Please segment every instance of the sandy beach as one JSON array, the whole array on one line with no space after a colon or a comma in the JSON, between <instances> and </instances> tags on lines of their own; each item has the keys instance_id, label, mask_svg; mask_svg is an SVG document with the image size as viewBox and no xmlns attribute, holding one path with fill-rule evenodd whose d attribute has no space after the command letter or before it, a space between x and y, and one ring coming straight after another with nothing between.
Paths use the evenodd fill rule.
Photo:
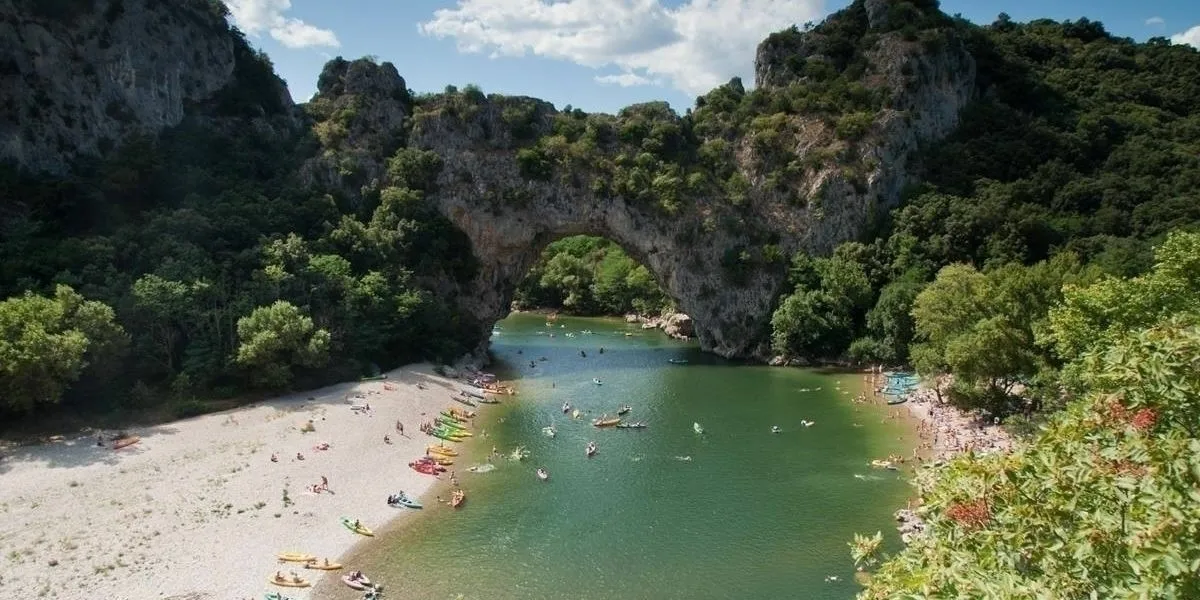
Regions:
<instances>
[{"instance_id":1,"label":"sandy beach","mask_svg":"<svg viewBox=\"0 0 1200 600\"><path fill-rule=\"evenodd\" d=\"M309 570L296 563L279 564L277 552L303 552L334 560L370 539L343 528L338 519L347 515L378 531L406 510L387 506L386 496L399 490L423 496L438 480L406 467L433 439L419 432L419 425L454 403L447 396L462 384L433 374L430 365L410 365L390 372L386 380L343 384L282 397L233 410L151 427L128 429L142 441L126 448L97 447L95 431L39 445L4 448L0 459L0 600L41 598L127 600L157 599L204 600L259 599L272 588L296 599L311 598L310 589L276 588L266 582L277 570L294 571L313 582L345 572ZM325 476L330 492L314 493L308 488ZM403 423L407 436L397 435L396 421ZM441 509L428 497L425 510ZM351 409L352 404L371 406L369 411ZM315 431L301 432L310 419ZM329 450L314 449L324 441Z\"/></svg>"}]
</instances>

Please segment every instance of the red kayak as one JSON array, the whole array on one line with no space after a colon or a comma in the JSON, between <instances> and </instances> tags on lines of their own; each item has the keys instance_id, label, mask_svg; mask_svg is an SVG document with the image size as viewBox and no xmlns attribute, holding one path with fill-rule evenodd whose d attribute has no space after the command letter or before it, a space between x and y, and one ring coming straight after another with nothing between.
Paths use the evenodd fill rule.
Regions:
<instances>
[{"instance_id":1,"label":"red kayak","mask_svg":"<svg viewBox=\"0 0 1200 600\"><path fill-rule=\"evenodd\" d=\"M413 462L408 465L416 471L424 474L435 475L438 473L438 466L432 463L420 462Z\"/></svg>"}]
</instances>

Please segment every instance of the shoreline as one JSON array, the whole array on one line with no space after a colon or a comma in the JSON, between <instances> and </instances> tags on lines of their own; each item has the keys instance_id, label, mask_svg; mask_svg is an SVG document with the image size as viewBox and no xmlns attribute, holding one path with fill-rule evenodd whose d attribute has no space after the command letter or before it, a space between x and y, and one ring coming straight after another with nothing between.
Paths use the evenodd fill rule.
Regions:
<instances>
[{"instance_id":1,"label":"shoreline","mask_svg":"<svg viewBox=\"0 0 1200 600\"><path fill-rule=\"evenodd\" d=\"M9 448L0 459L0 554L5 564L0 581L0 597L101 598L132 600L172 597L195 599L260 599L264 591L279 591L296 600L319 597L312 593L324 579L338 580L353 564L340 571L309 570L297 563L278 564L278 552L303 552L332 560L352 556L368 538L352 533L338 522L341 515L359 519L382 535L403 523L408 512L388 506L383 499L399 490L425 499L440 481L406 467L432 442L418 428L452 403L446 395L457 392L463 382L434 374L431 364L419 363L391 370L383 380L348 382L278 397L230 410L153 426L128 428L128 433L142 439L128 448L97 447L94 432L59 438L47 443ZM278 588L267 581L277 571L294 571L315 585L309 588ZM314 493L309 487L327 477L332 492ZM396 421L402 421L407 436L398 435ZM351 410L351 405L370 405L370 411ZM315 432L301 432L311 419ZM325 441L329 450L314 449Z\"/></svg>"},{"instance_id":2,"label":"shoreline","mask_svg":"<svg viewBox=\"0 0 1200 600\"><path fill-rule=\"evenodd\" d=\"M1000 426L998 422L985 422L977 415L960 409L946 402L939 402L936 391L921 382L902 405L892 405L898 408L903 405L915 423L915 432L918 442L913 452L914 470L930 463L936 465L968 452L983 454L1012 452L1016 446L1016 439ZM925 531L925 522L918 512L922 501L920 496L913 496L905 507L897 509L894 514L902 541L907 545L914 538ZM870 384L871 401L883 403L887 397L880 392L881 373L871 368L863 381Z\"/></svg>"}]
</instances>

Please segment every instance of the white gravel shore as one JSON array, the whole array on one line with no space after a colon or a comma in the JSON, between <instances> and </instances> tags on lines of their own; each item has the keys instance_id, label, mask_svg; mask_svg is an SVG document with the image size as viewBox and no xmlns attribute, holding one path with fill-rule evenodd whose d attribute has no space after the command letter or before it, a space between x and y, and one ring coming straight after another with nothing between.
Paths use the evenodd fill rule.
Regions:
<instances>
[{"instance_id":1,"label":"white gravel shore","mask_svg":"<svg viewBox=\"0 0 1200 600\"><path fill-rule=\"evenodd\" d=\"M233 410L151 427L128 430L142 441L120 451L97 446L94 433L38 445L7 448L0 455L0 599L209 600L261 599L275 570L294 571L316 583L318 577L339 575L278 563L275 554L289 550L335 559L366 539L341 526L339 516L350 516L377 530L402 513L384 502L391 492L423 495L437 480L406 467L433 439L419 432L419 425L454 403L447 396L461 385L432 373L429 365L412 365L393 371L385 381L347 383L283 397ZM307 589L273 588L297 600L311 597ZM308 488L327 476L331 493L308 492ZM371 405L369 414L350 409L351 402ZM305 434L300 429L311 418L316 430ZM397 435L396 420L403 422L407 437ZM330 444L327 451L313 450L321 441Z\"/></svg>"}]
</instances>

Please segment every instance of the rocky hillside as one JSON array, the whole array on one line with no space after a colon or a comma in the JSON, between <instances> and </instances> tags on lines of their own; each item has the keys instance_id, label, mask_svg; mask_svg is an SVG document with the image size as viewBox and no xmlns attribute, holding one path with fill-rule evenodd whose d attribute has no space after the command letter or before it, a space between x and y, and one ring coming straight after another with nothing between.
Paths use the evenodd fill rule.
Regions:
<instances>
[{"instance_id":1,"label":"rocky hillside","mask_svg":"<svg viewBox=\"0 0 1200 600\"><path fill-rule=\"evenodd\" d=\"M99 155L140 133L169 132L177 148L152 176L166 202L145 199L147 186L130 184L127 165L116 180L140 198L118 207L136 221L139 206L188 208L215 210L198 188L220 194L240 184L211 177L177 180L198 148L256 182L253 187L271 191L270 181L288 182L292 213L257 213L246 218L270 224L268 230L240 232L239 239L266 239L297 231L315 240L311 251L348 257L358 277L387 272L424 290L420 306L442 305L444 327L485 340L493 322L507 314L514 291L545 245L564 236L583 233L607 236L645 264L694 324L702 347L725 356L763 354L772 311L785 287L788 261L797 250L826 254L841 242L858 237L900 198L919 148L952 132L963 107L975 92L975 62L963 43L962 26L938 11L934 2L857 1L808 32L793 28L767 38L757 53L757 88L748 92L737 79L697 100L696 110L682 116L662 102L631 106L614 115L561 111L540 99L487 95L473 88L413 98L394 65L366 60L329 62L320 77L317 96L298 114L265 57L251 52L241 34L227 25L221 2L137 0L0 0L7 54L15 57L4 70L1 158L31 171L63 173L78 155ZM290 241L263 254L273 265L253 273L254 303L271 297L262 283L297 261ZM257 125L267 115L312 130L281 154L282 137ZM240 159L220 150L231 142L186 143L215 132L270 160ZM219 270L225 278L254 266L242 260ZM225 330L220 348L237 342ZM227 221L218 211L206 227Z\"/></svg>"},{"instance_id":2,"label":"rocky hillside","mask_svg":"<svg viewBox=\"0 0 1200 600\"><path fill-rule=\"evenodd\" d=\"M179 124L188 114L281 113L292 109L291 98L265 58L256 54L227 22L228 11L222 3L209 0L0 0L0 159L32 170L63 173L76 157L105 155L134 134L154 134Z\"/></svg>"},{"instance_id":3,"label":"rocky hillside","mask_svg":"<svg viewBox=\"0 0 1200 600\"><path fill-rule=\"evenodd\" d=\"M398 91L404 83L389 65L331 63L321 79L364 83L324 87L316 100L318 132L328 150L317 171L325 181L342 180L345 196L389 185L379 150L405 141L408 150L430 151L439 158L431 181L421 186L425 199L467 236L480 267L474 280L452 286L465 313L477 319L480 335L508 311L514 290L547 243L571 234L608 236L649 267L682 310L693 317L702 347L726 356L755 354L785 280L787 258L800 248L819 254L860 235L884 210L895 205L910 176L909 161L921 145L948 135L975 90L975 66L952 21L933 8L881 12L880 3L859 1L810 32L787 30L764 41L757 54L758 89L748 93L737 80L699 99L695 113L684 118L662 103L631 106L614 116L564 112L533 98L486 96L474 88L410 100Z\"/></svg>"}]
</instances>

